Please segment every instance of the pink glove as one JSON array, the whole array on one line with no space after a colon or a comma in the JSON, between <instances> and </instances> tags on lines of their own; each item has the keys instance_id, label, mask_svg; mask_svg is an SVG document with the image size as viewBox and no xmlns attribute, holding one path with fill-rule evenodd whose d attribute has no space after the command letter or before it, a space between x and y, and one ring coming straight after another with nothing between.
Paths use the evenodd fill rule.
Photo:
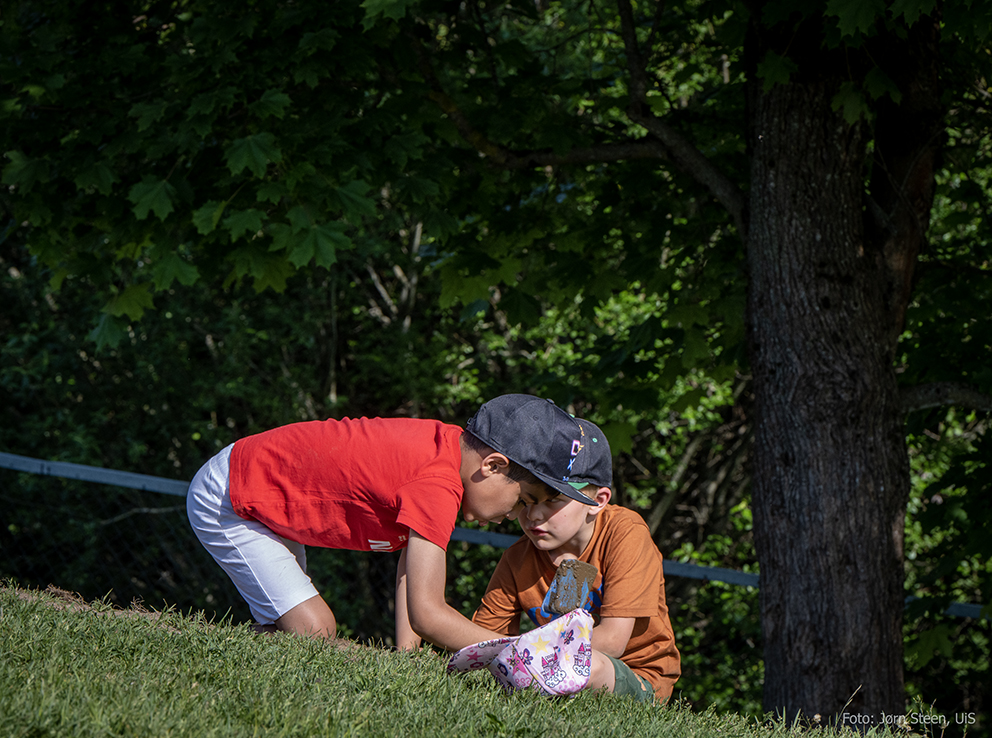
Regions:
<instances>
[{"instance_id":1,"label":"pink glove","mask_svg":"<svg viewBox=\"0 0 992 738\"><path fill-rule=\"evenodd\" d=\"M461 673L487 667L490 662L508 645L516 641L518 637L505 637L477 643L464 648L453 654L447 667L447 673L451 674L455 672Z\"/></svg>"},{"instance_id":2,"label":"pink glove","mask_svg":"<svg viewBox=\"0 0 992 738\"><path fill-rule=\"evenodd\" d=\"M485 666L484 661L488 658L488 669L502 686L509 691L530 688L550 696L557 696L577 693L588 685L591 666L591 636L594 622L591 615L583 609L576 609L545 625L516 638L501 639L479 643L457 652L450 661L448 671L466 671Z\"/></svg>"}]
</instances>

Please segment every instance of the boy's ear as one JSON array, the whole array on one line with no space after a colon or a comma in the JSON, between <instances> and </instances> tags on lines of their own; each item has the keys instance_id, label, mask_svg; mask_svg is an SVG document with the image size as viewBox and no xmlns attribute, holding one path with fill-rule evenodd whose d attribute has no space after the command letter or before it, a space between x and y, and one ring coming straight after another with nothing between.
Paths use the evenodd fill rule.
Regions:
<instances>
[{"instance_id":1,"label":"boy's ear","mask_svg":"<svg viewBox=\"0 0 992 738\"><path fill-rule=\"evenodd\" d=\"M493 452L482 457L480 465L480 470L485 478L498 473L506 473L509 467L509 458L498 452Z\"/></svg>"},{"instance_id":2,"label":"boy's ear","mask_svg":"<svg viewBox=\"0 0 992 738\"><path fill-rule=\"evenodd\" d=\"M595 507L590 506L589 514L596 515L604 509L610 501L612 497L612 492L610 488L606 487L601 487L596 490L594 494L589 495L588 491L582 490L588 495L597 502Z\"/></svg>"}]
</instances>

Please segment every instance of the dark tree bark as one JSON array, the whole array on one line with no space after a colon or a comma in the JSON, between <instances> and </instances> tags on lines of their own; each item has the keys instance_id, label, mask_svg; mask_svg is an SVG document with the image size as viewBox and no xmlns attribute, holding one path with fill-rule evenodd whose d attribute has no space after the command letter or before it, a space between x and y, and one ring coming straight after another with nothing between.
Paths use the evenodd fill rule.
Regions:
<instances>
[{"instance_id":1,"label":"dark tree bark","mask_svg":"<svg viewBox=\"0 0 992 738\"><path fill-rule=\"evenodd\" d=\"M902 526L909 476L887 323L881 265L866 246L861 215L864 137L830 109L830 88L789 85L762 96L753 119L760 136L753 163L749 263L750 346L756 403L753 496L755 539L761 570L761 599L766 667L765 709L826 715L838 712L850 698L852 711L902 711Z\"/></svg>"},{"instance_id":2,"label":"dark tree bark","mask_svg":"<svg viewBox=\"0 0 992 738\"><path fill-rule=\"evenodd\" d=\"M922 122L909 116L907 106L925 106L931 123L937 119L934 49L924 38L936 27L921 20L908 42L888 41L889 50L905 61L915 52L929 55L902 67L903 105L884 105L876 125L873 191L880 201L868 202L864 186L870 129L864 121L851 126L831 102L852 69L850 57L824 51L813 28L809 38L778 39L766 30L752 32L752 53L760 59L764 51L791 43L799 69L790 81L766 91L752 74L749 93L752 159L748 236L749 283L749 347L756 396L753 501L755 542L761 569L761 601L765 664L765 708L792 718L799 714L861 727L878 724L882 713L902 715L905 704L903 673L903 539L909 472L894 364L896 343L909 295L910 276L928 223L938 142L926 120L923 131L905 132Z\"/></svg>"}]
</instances>

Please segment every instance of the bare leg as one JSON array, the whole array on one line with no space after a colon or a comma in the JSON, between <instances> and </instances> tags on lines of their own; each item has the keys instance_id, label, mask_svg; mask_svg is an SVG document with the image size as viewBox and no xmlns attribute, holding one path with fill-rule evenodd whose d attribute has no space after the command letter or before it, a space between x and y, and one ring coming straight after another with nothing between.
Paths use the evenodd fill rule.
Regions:
<instances>
[{"instance_id":1,"label":"bare leg","mask_svg":"<svg viewBox=\"0 0 992 738\"><path fill-rule=\"evenodd\" d=\"M593 649L592 658L590 681L587 688L592 690L599 689L605 689L606 691L613 692L615 688L616 676L614 664L602 653Z\"/></svg>"},{"instance_id":2,"label":"bare leg","mask_svg":"<svg viewBox=\"0 0 992 738\"><path fill-rule=\"evenodd\" d=\"M275 622L275 627L280 631L328 639L334 639L336 634L336 620L330 608L320 596L316 595L291 609Z\"/></svg>"}]
</instances>

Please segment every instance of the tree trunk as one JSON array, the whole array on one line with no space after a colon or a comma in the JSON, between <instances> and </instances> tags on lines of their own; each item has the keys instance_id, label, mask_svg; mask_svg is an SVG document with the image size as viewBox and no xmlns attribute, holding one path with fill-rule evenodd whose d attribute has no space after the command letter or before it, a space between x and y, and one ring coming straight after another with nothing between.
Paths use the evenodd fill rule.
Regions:
<instances>
[{"instance_id":1,"label":"tree trunk","mask_svg":"<svg viewBox=\"0 0 992 738\"><path fill-rule=\"evenodd\" d=\"M868 54L826 50L815 22L777 33L753 25L749 43L749 138L752 166L747 240L749 273L748 338L756 394L753 499L755 540L761 571L761 600L765 663L765 708L791 719L799 714L864 730L904 711L902 610L904 598L903 539L909 472L894 362L916 259L926 242L944 116L938 70L939 17L922 17L906 33L882 32L871 40ZM901 94L876 103L869 193L865 193L867 124L849 125L831 103L841 84L871 69L877 61ZM798 67L789 82L766 90L754 71L757 63L770 49L789 54Z\"/></svg>"},{"instance_id":2,"label":"tree trunk","mask_svg":"<svg viewBox=\"0 0 992 738\"><path fill-rule=\"evenodd\" d=\"M909 475L895 374L890 278L883 253L866 241L863 207L866 127L848 124L830 105L839 82L819 73L764 91L758 79L750 97L752 162L748 240L749 290L749 346L754 382L756 416L753 490L754 532L761 573L760 595L765 655L765 708L791 719L798 714L857 727L904 710L902 611L903 607L903 537Z\"/></svg>"}]
</instances>

